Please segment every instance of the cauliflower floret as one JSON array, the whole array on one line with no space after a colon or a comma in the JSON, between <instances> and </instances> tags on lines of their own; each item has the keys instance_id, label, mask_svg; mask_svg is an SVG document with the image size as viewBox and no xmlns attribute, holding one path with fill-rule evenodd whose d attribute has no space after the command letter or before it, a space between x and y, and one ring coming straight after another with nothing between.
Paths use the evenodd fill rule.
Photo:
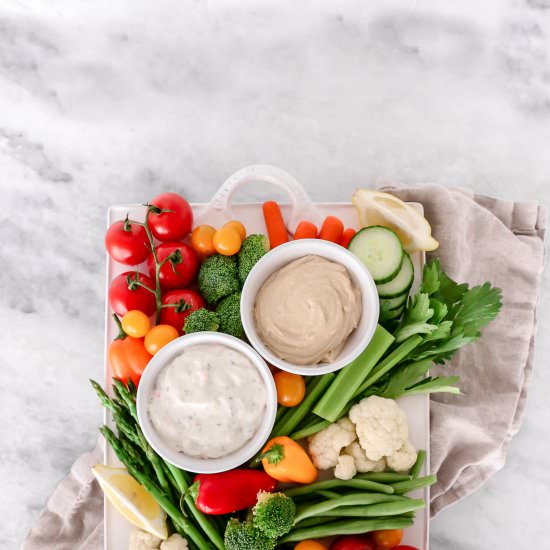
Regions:
<instances>
[{"instance_id":1,"label":"cauliflower floret","mask_svg":"<svg viewBox=\"0 0 550 550\"><path fill-rule=\"evenodd\" d=\"M407 418L404 412L393 399L387 399L376 396L372 396L362 400L351 408L349 415L350 420L354 423L359 441L368 459L376 461L385 456L389 456L402 447L408 438L408 429Z\"/></svg>"},{"instance_id":2,"label":"cauliflower floret","mask_svg":"<svg viewBox=\"0 0 550 550\"><path fill-rule=\"evenodd\" d=\"M344 449L344 454L351 456L354 460L357 471L361 473L370 472L382 472L386 470L386 459L383 457L377 461L369 460L364 451L358 442L353 442Z\"/></svg>"},{"instance_id":3,"label":"cauliflower floret","mask_svg":"<svg viewBox=\"0 0 550 550\"><path fill-rule=\"evenodd\" d=\"M324 470L336 466L341 449L348 445L356 439L356 435L355 428L348 418L343 418L309 438L309 452L314 463L319 469Z\"/></svg>"},{"instance_id":4,"label":"cauliflower floret","mask_svg":"<svg viewBox=\"0 0 550 550\"><path fill-rule=\"evenodd\" d=\"M389 468L397 472L406 472L415 464L417 457L417 452L410 442L407 440L400 448L391 455L386 458L387 462Z\"/></svg>"},{"instance_id":5,"label":"cauliflower floret","mask_svg":"<svg viewBox=\"0 0 550 550\"><path fill-rule=\"evenodd\" d=\"M131 532L129 543L128 550L158 550L161 539L147 532L140 529L136 529Z\"/></svg>"},{"instance_id":6,"label":"cauliflower floret","mask_svg":"<svg viewBox=\"0 0 550 550\"><path fill-rule=\"evenodd\" d=\"M162 542L160 546L160 550L188 550L188 544L187 540L180 535L176 533L171 535L168 539Z\"/></svg>"},{"instance_id":7,"label":"cauliflower floret","mask_svg":"<svg viewBox=\"0 0 550 550\"><path fill-rule=\"evenodd\" d=\"M349 455L345 454L341 454L338 459L334 472L335 478L343 480L347 480L352 479L356 475L357 471L355 462L353 457Z\"/></svg>"}]
</instances>

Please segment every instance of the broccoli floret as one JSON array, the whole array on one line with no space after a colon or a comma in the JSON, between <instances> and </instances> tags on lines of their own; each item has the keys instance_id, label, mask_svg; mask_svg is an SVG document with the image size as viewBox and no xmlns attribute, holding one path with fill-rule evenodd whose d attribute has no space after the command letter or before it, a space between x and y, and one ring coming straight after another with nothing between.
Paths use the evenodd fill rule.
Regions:
<instances>
[{"instance_id":1,"label":"broccoli floret","mask_svg":"<svg viewBox=\"0 0 550 550\"><path fill-rule=\"evenodd\" d=\"M260 530L269 537L274 539L280 537L289 532L292 527L296 513L296 507L294 501L289 497L282 493L277 493L259 492L256 505L253 508L253 523L256 528Z\"/></svg>"},{"instance_id":2,"label":"broccoli floret","mask_svg":"<svg viewBox=\"0 0 550 550\"><path fill-rule=\"evenodd\" d=\"M238 519L232 517L227 524L224 537L224 542L227 550L273 550L275 547L275 540L268 537L261 531L255 528L251 522L247 521L241 523Z\"/></svg>"},{"instance_id":3,"label":"broccoli floret","mask_svg":"<svg viewBox=\"0 0 550 550\"><path fill-rule=\"evenodd\" d=\"M237 272L237 261L235 256L224 256L219 254L215 254L203 262L200 268L198 276L198 280L200 292L205 299L210 304L215 304L221 299L239 290L239 282Z\"/></svg>"},{"instance_id":4,"label":"broccoli floret","mask_svg":"<svg viewBox=\"0 0 550 550\"><path fill-rule=\"evenodd\" d=\"M244 331L241 320L240 311L240 301L241 293L237 292L230 295L220 301L216 309L220 324L219 329L220 331L242 339L244 338Z\"/></svg>"},{"instance_id":5,"label":"broccoli floret","mask_svg":"<svg viewBox=\"0 0 550 550\"><path fill-rule=\"evenodd\" d=\"M220 326L220 319L216 312L210 311L204 308L199 308L188 315L184 323L184 331L186 334L204 331L217 331Z\"/></svg>"},{"instance_id":6,"label":"broccoli floret","mask_svg":"<svg viewBox=\"0 0 550 550\"><path fill-rule=\"evenodd\" d=\"M243 242L240 250L238 254L238 275L241 283L243 283L251 270L261 257L269 251L269 242L266 236L261 234L251 234Z\"/></svg>"}]
</instances>

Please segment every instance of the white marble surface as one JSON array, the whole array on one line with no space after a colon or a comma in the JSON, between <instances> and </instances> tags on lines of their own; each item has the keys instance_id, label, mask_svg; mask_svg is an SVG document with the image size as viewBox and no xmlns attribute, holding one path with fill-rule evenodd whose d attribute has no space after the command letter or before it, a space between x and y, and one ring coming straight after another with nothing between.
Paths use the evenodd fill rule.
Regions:
<instances>
[{"instance_id":1,"label":"white marble surface","mask_svg":"<svg viewBox=\"0 0 550 550\"><path fill-rule=\"evenodd\" d=\"M372 185L379 176L409 182L431 180L446 185L462 185L505 198L550 201L550 6L549 0L496 0L455 2L383 0L245 2L213 1L209 3L141 0L3 0L0 4L0 184L1 194L0 348L2 379L0 398L0 549L16 548L58 480L64 476L73 460L94 444L101 414L86 379L102 375L104 254L102 244L106 207L113 203L143 201L166 189L178 190L194 201L206 201L226 176L242 166L259 162L273 163L296 175L315 200L346 201L357 185ZM512 444L507 466L474 495L441 514L433 523L433 550L478 550L482 548L527 548L526 540L548 544L547 526L550 497L548 428L550 417L549 383L550 280L546 274L541 302L537 364L525 426Z\"/></svg>"}]
</instances>

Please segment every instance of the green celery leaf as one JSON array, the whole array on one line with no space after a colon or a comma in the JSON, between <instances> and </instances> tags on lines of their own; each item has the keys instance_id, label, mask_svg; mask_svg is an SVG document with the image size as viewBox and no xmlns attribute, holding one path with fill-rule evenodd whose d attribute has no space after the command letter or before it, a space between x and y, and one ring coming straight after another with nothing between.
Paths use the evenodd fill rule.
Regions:
<instances>
[{"instance_id":1,"label":"green celery leaf","mask_svg":"<svg viewBox=\"0 0 550 550\"><path fill-rule=\"evenodd\" d=\"M447 393L460 394L462 393L460 389L457 385L460 379L458 376L452 376L448 377L440 377L428 378L407 389L402 395L412 395L424 393Z\"/></svg>"},{"instance_id":2,"label":"green celery leaf","mask_svg":"<svg viewBox=\"0 0 550 550\"><path fill-rule=\"evenodd\" d=\"M376 394L388 398L396 398L403 394L405 390L416 383L423 378L432 366L432 360L425 360L423 361L414 362L392 370L385 384Z\"/></svg>"},{"instance_id":3,"label":"green celery leaf","mask_svg":"<svg viewBox=\"0 0 550 550\"><path fill-rule=\"evenodd\" d=\"M480 330L496 317L502 306L502 294L501 289L493 287L487 282L481 285L471 288L465 293L454 317L454 325L462 327L465 334L469 336L480 336Z\"/></svg>"},{"instance_id":4,"label":"green celery leaf","mask_svg":"<svg viewBox=\"0 0 550 550\"><path fill-rule=\"evenodd\" d=\"M394 334L397 344L416 334L428 334L437 328L437 325L426 323L433 315L434 311L430 307L430 299L428 294L424 293L419 293L409 300L402 320Z\"/></svg>"}]
</instances>

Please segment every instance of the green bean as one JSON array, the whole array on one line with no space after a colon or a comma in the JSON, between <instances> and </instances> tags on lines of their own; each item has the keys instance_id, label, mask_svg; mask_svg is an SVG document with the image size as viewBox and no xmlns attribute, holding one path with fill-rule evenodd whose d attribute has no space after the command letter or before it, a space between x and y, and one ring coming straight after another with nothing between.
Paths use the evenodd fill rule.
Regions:
<instances>
[{"instance_id":1,"label":"green bean","mask_svg":"<svg viewBox=\"0 0 550 550\"><path fill-rule=\"evenodd\" d=\"M368 505L346 506L334 509L318 514L320 516L369 517L390 516L396 516L411 512L425 507L425 501L422 499L409 499L407 500L392 502L384 502Z\"/></svg>"},{"instance_id":2,"label":"green bean","mask_svg":"<svg viewBox=\"0 0 550 550\"><path fill-rule=\"evenodd\" d=\"M418 452L416 461L410 471L410 476L412 476L412 478L417 478L419 475L421 471L425 461L426 457L426 451L424 450L419 450Z\"/></svg>"},{"instance_id":3,"label":"green bean","mask_svg":"<svg viewBox=\"0 0 550 550\"><path fill-rule=\"evenodd\" d=\"M328 524L331 521L341 520L341 517L331 516L316 516L318 517L313 517L305 519L306 520L301 521L299 526L302 530L302 528Z\"/></svg>"},{"instance_id":4,"label":"green bean","mask_svg":"<svg viewBox=\"0 0 550 550\"><path fill-rule=\"evenodd\" d=\"M292 433L290 436L293 440L299 440L313 435L326 428L331 425L330 421L320 419L313 424L308 425Z\"/></svg>"},{"instance_id":5,"label":"green bean","mask_svg":"<svg viewBox=\"0 0 550 550\"><path fill-rule=\"evenodd\" d=\"M350 488L361 489L365 491L370 491L376 493L380 493L393 494L394 490L391 485L386 485L372 481L359 479L343 480L333 479L335 480L330 480L322 481L303 486L292 488L284 491L288 496L293 497L302 495L320 490L339 488Z\"/></svg>"},{"instance_id":6,"label":"green bean","mask_svg":"<svg viewBox=\"0 0 550 550\"><path fill-rule=\"evenodd\" d=\"M389 518L380 518L364 520L345 520L330 522L326 524L305 528L293 529L286 535L279 540L279 544L299 541L307 539L312 539L321 538L339 535L360 534L377 530L397 529L409 527L413 524L413 519L404 517L391 517Z\"/></svg>"},{"instance_id":7,"label":"green bean","mask_svg":"<svg viewBox=\"0 0 550 550\"><path fill-rule=\"evenodd\" d=\"M393 472L368 472L366 473L362 473L355 476L355 479L361 479L379 482L382 483L394 483L394 482L410 480L412 476L408 474L404 474Z\"/></svg>"},{"instance_id":8,"label":"green bean","mask_svg":"<svg viewBox=\"0 0 550 550\"><path fill-rule=\"evenodd\" d=\"M339 498L341 495L335 491L321 489L317 491L317 494L326 498L329 499Z\"/></svg>"},{"instance_id":9,"label":"green bean","mask_svg":"<svg viewBox=\"0 0 550 550\"><path fill-rule=\"evenodd\" d=\"M294 525L307 518L320 515L323 513L342 507L371 504L383 501L384 495L379 494L361 493L356 493L344 496L341 496L311 504L306 504L298 508L294 521ZM401 501L406 501L411 500L406 497L401 497Z\"/></svg>"},{"instance_id":10,"label":"green bean","mask_svg":"<svg viewBox=\"0 0 550 550\"><path fill-rule=\"evenodd\" d=\"M437 482L437 476L433 474L431 475L406 481L397 482L390 485L394 490L395 494L402 494L421 488L432 485Z\"/></svg>"}]
</instances>

